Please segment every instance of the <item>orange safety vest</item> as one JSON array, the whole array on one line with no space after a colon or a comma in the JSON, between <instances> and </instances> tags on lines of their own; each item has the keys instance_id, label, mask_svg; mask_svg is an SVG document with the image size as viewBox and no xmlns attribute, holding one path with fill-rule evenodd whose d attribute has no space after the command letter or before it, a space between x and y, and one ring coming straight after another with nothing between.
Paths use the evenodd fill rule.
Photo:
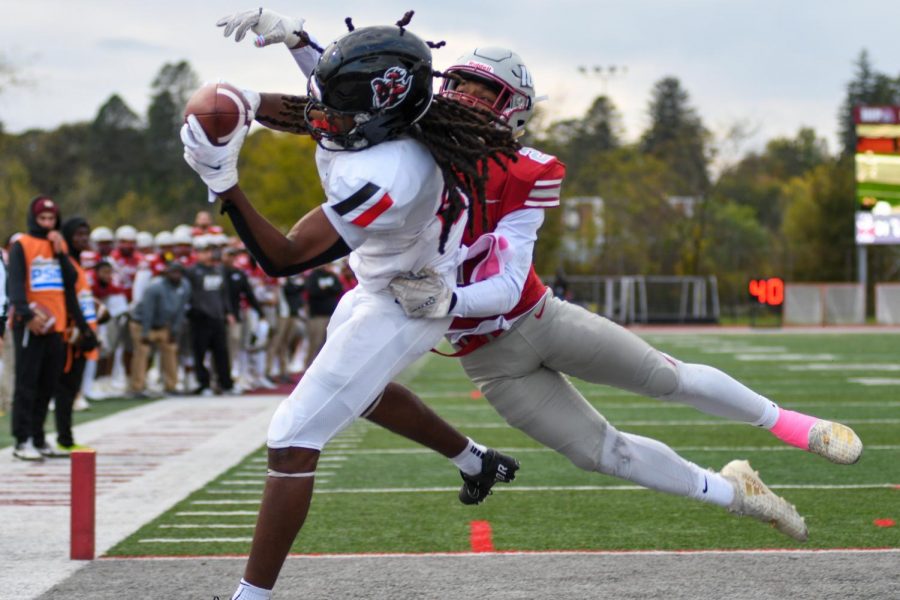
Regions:
<instances>
[{"instance_id":1,"label":"orange safety vest","mask_svg":"<svg viewBox=\"0 0 900 600\"><path fill-rule=\"evenodd\" d=\"M29 304L36 302L44 306L55 318L53 330L59 333L64 333L67 321L67 317L62 270L58 260L55 255L50 241L23 233L17 240L23 250L27 282L26 291L26 298Z\"/></svg>"}]
</instances>

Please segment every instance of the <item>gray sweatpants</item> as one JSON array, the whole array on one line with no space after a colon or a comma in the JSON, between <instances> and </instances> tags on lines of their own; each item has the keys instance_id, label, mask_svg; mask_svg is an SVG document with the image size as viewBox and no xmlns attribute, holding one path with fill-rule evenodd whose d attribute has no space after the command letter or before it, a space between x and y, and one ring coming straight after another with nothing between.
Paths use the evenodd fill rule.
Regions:
<instances>
[{"instance_id":1,"label":"gray sweatpants","mask_svg":"<svg viewBox=\"0 0 900 600\"><path fill-rule=\"evenodd\" d=\"M697 498L704 470L678 456L671 448L655 440L618 431L567 381L566 374L589 382L609 385L651 397L688 403L706 412L752 423L761 417L766 400L718 370L702 365L686 365L660 352L634 334L603 317L548 295L503 335L461 359L464 370L503 419L541 443L565 455L579 468L621 477L652 489Z\"/></svg>"}]
</instances>

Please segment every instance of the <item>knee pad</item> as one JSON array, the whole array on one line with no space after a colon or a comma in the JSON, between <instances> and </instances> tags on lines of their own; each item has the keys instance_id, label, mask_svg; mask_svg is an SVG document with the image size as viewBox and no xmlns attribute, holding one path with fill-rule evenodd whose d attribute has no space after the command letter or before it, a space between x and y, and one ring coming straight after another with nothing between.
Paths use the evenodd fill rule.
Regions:
<instances>
[{"instance_id":1,"label":"knee pad","mask_svg":"<svg viewBox=\"0 0 900 600\"><path fill-rule=\"evenodd\" d=\"M614 427L608 426L605 442L596 470L604 474L622 478L626 478L627 474L630 470L630 464L631 454L627 439L620 434Z\"/></svg>"},{"instance_id":2,"label":"knee pad","mask_svg":"<svg viewBox=\"0 0 900 600\"><path fill-rule=\"evenodd\" d=\"M679 362L664 353L654 349L646 354L641 366L641 371L644 375L644 394L654 398L661 398L677 391L679 386Z\"/></svg>"}]
</instances>

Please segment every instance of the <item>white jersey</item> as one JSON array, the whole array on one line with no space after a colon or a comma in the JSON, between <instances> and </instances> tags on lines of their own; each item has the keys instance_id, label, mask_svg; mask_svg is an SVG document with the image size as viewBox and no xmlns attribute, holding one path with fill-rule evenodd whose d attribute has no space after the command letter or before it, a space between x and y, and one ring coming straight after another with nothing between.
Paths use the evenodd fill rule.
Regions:
<instances>
[{"instance_id":1,"label":"white jersey","mask_svg":"<svg viewBox=\"0 0 900 600\"><path fill-rule=\"evenodd\" d=\"M362 287L372 293L385 289L392 278L403 273L417 272L427 267L446 275L449 283L455 280L457 254L465 224L465 211L452 228L443 255L438 252L442 221L437 215L442 203L444 185L440 171L427 149L417 141L407 137L378 144L359 152L329 151L319 147L315 157L326 196L325 215L351 249L350 265Z\"/></svg>"}]
</instances>

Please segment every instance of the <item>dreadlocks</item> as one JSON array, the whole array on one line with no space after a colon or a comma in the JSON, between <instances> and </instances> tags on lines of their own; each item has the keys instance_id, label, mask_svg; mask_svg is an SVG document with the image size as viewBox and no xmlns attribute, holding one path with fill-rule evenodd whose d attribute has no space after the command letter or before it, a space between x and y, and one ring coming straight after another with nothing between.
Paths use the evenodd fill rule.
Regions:
<instances>
[{"instance_id":1,"label":"dreadlocks","mask_svg":"<svg viewBox=\"0 0 900 600\"><path fill-rule=\"evenodd\" d=\"M464 209L468 210L470 232L474 226L474 203L478 202L481 208L482 218L486 226L485 191L488 160L492 160L505 169L500 157L505 156L514 160L519 147L506 124L498 121L489 113L436 95L427 112L408 133L428 149L441 171L445 187L446 198L441 208L442 229L439 241L439 251L443 254L450 229ZM467 206L463 191L470 195L471 199Z\"/></svg>"}]
</instances>

